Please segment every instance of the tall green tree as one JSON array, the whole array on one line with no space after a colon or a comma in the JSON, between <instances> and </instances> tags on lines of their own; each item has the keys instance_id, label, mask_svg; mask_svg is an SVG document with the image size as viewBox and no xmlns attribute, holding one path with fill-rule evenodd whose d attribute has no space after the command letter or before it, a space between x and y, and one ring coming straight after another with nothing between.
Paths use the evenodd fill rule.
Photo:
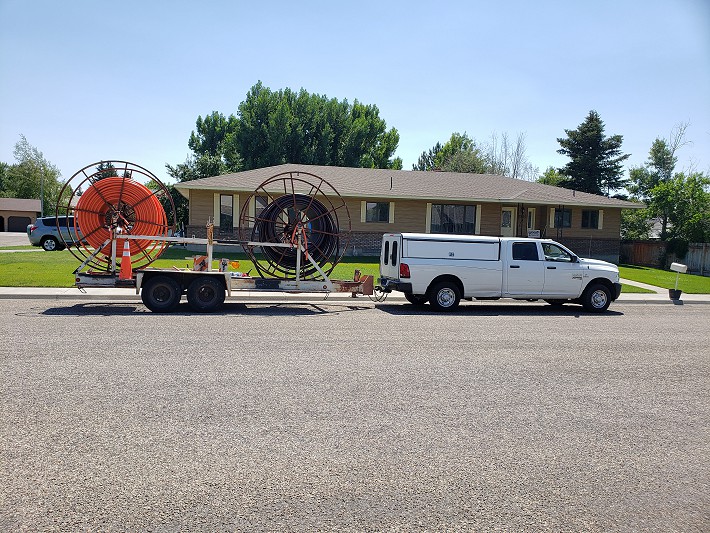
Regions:
<instances>
[{"instance_id":1,"label":"tall green tree","mask_svg":"<svg viewBox=\"0 0 710 533\"><path fill-rule=\"evenodd\" d=\"M559 169L549 166L541 176L537 180L538 183L554 186L560 187L567 179L564 175L560 173Z\"/></svg>"},{"instance_id":2,"label":"tall green tree","mask_svg":"<svg viewBox=\"0 0 710 533\"><path fill-rule=\"evenodd\" d=\"M174 166L167 165L168 172L179 181L286 163L399 169L402 165L401 158L392 157L399 143L399 134L395 128L388 129L376 106L363 104L356 100L353 104L302 90L296 92L289 89L273 91L259 82L251 88L239 106L236 115L225 116L216 111L205 117L199 117L187 145L193 151L185 163Z\"/></svg>"},{"instance_id":3,"label":"tall green tree","mask_svg":"<svg viewBox=\"0 0 710 533\"><path fill-rule=\"evenodd\" d=\"M606 136L604 132L605 126L598 113L592 110L576 130L565 130L567 137L556 139L561 147L557 152L570 158L569 162L558 171L569 178L561 185L564 187L594 194L603 194L609 197L612 192L623 187L625 183L622 163L631 155L622 153L621 148L623 137L619 135Z\"/></svg>"},{"instance_id":4,"label":"tall green tree","mask_svg":"<svg viewBox=\"0 0 710 533\"><path fill-rule=\"evenodd\" d=\"M650 208L647 212L649 216L660 217L662 226L660 239L664 240L669 236L668 228L671 215L675 207L667 198L667 189L660 186L672 180L677 162L676 152L686 143L685 134L688 124L682 123L674 128L668 139L656 138L653 142L646 162L643 166L632 168L629 174L630 178L628 188L632 196L648 204Z\"/></svg>"},{"instance_id":5,"label":"tall green tree","mask_svg":"<svg viewBox=\"0 0 710 533\"><path fill-rule=\"evenodd\" d=\"M435 146L427 152L423 152L419 158L417 164L413 165L413 170L438 170L450 172L475 173L483 173L487 171L486 161L483 154L475 141L465 133L454 132L443 146L438 141Z\"/></svg>"},{"instance_id":6,"label":"tall green tree","mask_svg":"<svg viewBox=\"0 0 710 533\"><path fill-rule=\"evenodd\" d=\"M710 242L710 178L703 173L693 172L687 174L678 172L671 179L661 182L650 191L653 199L650 209L653 214L659 212L667 212L669 225L667 238L690 242Z\"/></svg>"},{"instance_id":7,"label":"tall green tree","mask_svg":"<svg viewBox=\"0 0 710 533\"><path fill-rule=\"evenodd\" d=\"M18 198L34 199L39 198L41 202L43 214L54 214L57 201L62 186L60 170L45 158L41 151L29 143L24 135L20 135L20 140L15 144L13 152L16 164L5 165L1 184L0 196Z\"/></svg>"}]
</instances>

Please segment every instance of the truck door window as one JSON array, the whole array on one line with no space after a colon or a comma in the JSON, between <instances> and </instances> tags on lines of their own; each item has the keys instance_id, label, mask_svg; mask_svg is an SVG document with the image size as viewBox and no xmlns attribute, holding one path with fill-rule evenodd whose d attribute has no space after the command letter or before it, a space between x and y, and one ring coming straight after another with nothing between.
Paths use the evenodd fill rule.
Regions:
<instances>
[{"instance_id":1,"label":"truck door window","mask_svg":"<svg viewBox=\"0 0 710 533\"><path fill-rule=\"evenodd\" d=\"M512 254L513 260L536 261L540 260L539 259L537 245L535 242L524 242L520 243L513 243Z\"/></svg>"},{"instance_id":2,"label":"truck door window","mask_svg":"<svg viewBox=\"0 0 710 533\"><path fill-rule=\"evenodd\" d=\"M397 264L397 259L398 243L399 242L395 241L392 244L392 251L391 262L392 266L396 266Z\"/></svg>"},{"instance_id":3,"label":"truck door window","mask_svg":"<svg viewBox=\"0 0 710 533\"><path fill-rule=\"evenodd\" d=\"M572 262L572 257L564 250L558 246L548 243L543 243L542 245L545 258L546 261L565 262Z\"/></svg>"},{"instance_id":4,"label":"truck door window","mask_svg":"<svg viewBox=\"0 0 710 533\"><path fill-rule=\"evenodd\" d=\"M387 265L388 265L389 257L389 241L385 241L384 246L384 264Z\"/></svg>"}]
</instances>

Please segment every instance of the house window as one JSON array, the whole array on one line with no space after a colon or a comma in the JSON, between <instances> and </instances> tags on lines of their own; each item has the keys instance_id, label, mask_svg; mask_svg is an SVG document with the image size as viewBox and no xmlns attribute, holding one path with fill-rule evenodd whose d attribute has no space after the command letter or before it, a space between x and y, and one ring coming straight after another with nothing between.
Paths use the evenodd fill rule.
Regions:
<instances>
[{"instance_id":1,"label":"house window","mask_svg":"<svg viewBox=\"0 0 710 533\"><path fill-rule=\"evenodd\" d=\"M227 231L231 231L233 227L233 195L226 195L222 194L224 195L220 195L220 216L219 225L221 230Z\"/></svg>"},{"instance_id":2,"label":"house window","mask_svg":"<svg viewBox=\"0 0 710 533\"><path fill-rule=\"evenodd\" d=\"M559 228L571 228L571 209L563 209L555 208L555 214L554 227Z\"/></svg>"},{"instance_id":3,"label":"house window","mask_svg":"<svg viewBox=\"0 0 710 533\"><path fill-rule=\"evenodd\" d=\"M582 228L597 229L599 228L599 210L582 210Z\"/></svg>"},{"instance_id":4,"label":"house window","mask_svg":"<svg viewBox=\"0 0 710 533\"><path fill-rule=\"evenodd\" d=\"M366 222L389 222L390 216L390 206L389 202L366 202Z\"/></svg>"},{"instance_id":5,"label":"house window","mask_svg":"<svg viewBox=\"0 0 710 533\"><path fill-rule=\"evenodd\" d=\"M475 205L432 204L431 209L431 233L470 234L475 234L476 209Z\"/></svg>"}]
</instances>

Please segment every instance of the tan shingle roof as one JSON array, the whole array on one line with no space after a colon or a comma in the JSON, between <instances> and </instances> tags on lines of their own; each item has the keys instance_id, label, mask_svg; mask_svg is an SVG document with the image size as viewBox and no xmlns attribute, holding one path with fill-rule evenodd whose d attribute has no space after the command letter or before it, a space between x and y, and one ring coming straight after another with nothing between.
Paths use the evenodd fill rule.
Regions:
<instances>
[{"instance_id":1,"label":"tan shingle roof","mask_svg":"<svg viewBox=\"0 0 710 533\"><path fill-rule=\"evenodd\" d=\"M191 189L253 192L267 179L285 172L304 172L316 175L329 183L344 197L388 199L412 199L446 201L475 201L505 203L529 203L559 205L577 205L601 207L637 208L644 206L635 203L497 175L444 172L433 172L288 164L280 165L179 183L174 186L184 194Z\"/></svg>"}]
</instances>

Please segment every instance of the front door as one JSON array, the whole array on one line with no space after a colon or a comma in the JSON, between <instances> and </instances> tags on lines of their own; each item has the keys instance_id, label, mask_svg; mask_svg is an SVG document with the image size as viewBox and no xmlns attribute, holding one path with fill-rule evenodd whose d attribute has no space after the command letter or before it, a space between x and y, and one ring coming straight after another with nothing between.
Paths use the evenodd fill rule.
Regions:
<instances>
[{"instance_id":1,"label":"front door","mask_svg":"<svg viewBox=\"0 0 710 533\"><path fill-rule=\"evenodd\" d=\"M545 276L543 263L540 259L538 243L533 241L507 242L507 255L509 259L506 266L504 261L505 277L504 293L511 296L539 297L542 293Z\"/></svg>"},{"instance_id":2,"label":"front door","mask_svg":"<svg viewBox=\"0 0 710 533\"><path fill-rule=\"evenodd\" d=\"M545 279L544 282L543 295L551 297L576 297L579 293L582 286L584 269L574 256L555 244L551 243L542 243Z\"/></svg>"},{"instance_id":3,"label":"front door","mask_svg":"<svg viewBox=\"0 0 710 533\"><path fill-rule=\"evenodd\" d=\"M503 207L501 214L501 236L508 237L512 237L516 236L516 207Z\"/></svg>"}]
</instances>

